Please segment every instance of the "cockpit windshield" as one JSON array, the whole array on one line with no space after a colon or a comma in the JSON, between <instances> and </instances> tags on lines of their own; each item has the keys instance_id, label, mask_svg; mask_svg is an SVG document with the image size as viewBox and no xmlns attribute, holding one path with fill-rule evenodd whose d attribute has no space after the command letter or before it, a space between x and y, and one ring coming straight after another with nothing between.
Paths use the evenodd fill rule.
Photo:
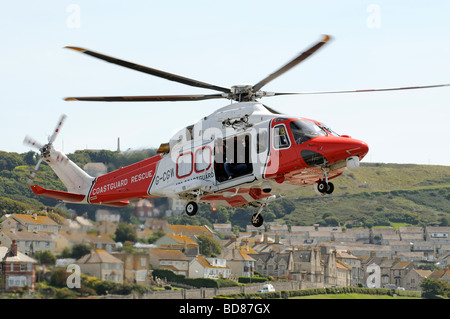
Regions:
<instances>
[{"instance_id":1,"label":"cockpit windshield","mask_svg":"<svg viewBox=\"0 0 450 319\"><path fill-rule=\"evenodd\" d=\"M292 132L296 144L300 144L305 142L312 138L319 136L327 135L327 133L322 127L318 126L315 122L307 120L296 120L291 122L290 123L290 128Z\"/></svg>"},{"instance_id":2,"label":"cockpit windshield","mask_svg":"<svg viewBox=\"0 0 450 319\"><path fill-rule=\"evenodd\" d=\"M327 131L333 135L338 136L340 136L340 134L339 134L334 131L329 127L326 125L322 123L318 123L319 126Z\"/></svg>"}]
</instances>

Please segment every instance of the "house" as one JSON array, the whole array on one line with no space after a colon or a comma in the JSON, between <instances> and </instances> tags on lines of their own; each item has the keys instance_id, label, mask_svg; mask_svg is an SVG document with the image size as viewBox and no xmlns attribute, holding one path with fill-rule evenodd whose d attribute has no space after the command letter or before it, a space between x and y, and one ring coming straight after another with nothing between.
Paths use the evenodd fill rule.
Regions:
<instances>
[{"instance_id":1,"label":"house","mask_svg":"<svg viewBox=\"0 0 450 319\"><path fill-rule=\"evenodd\" d=\"M416 242L417 241L423 241L424 239L424 231L422 227L406 227L402 226L404 227L399 227L399 234L402 241L408 241L412 243Z\"/></svg>"},{"instance_id":2,"label":"house","mask_svg":"<svg viewBox=\"0 0 450 319\"><path fill-rule=\"evenodd\" d=\"M61 227L60 225L47 216L38 216L35 212L33 215L25 214L12 214L3 221L1 225L3 230L8 230L25 231L32 232L36 231L49 232L56 234L58 233Z\"/></svg>"},{"instance_id":3,"label":"house","mask_svg":"<svg viewBox=\"0 0 450 319\"><path fill-rule=\"evenodd\" d=\"M175 249L167 249L155 248L149 250L149 259L151 267L156 268L160 268L169 269L178 274L181 274L189 278L189 258L179 250Z\"/></svg>"},{"instance_id":4,"label":"house","mask_svg":"<svg viewBox=\"0 0 450 319\"><path fill-rule=\"evenodd\" d=\"M233 248L225 250L221 253L220 257L227 260L227 266L229 267L231 272L231 276L235 278L240 277L253 277L255 268L255 259L248 255L249 250L241 247L242 248Z\"/></svg>"},{"instance_id":5,"label":"house","mask_svg":"<svg viewBox=\"0 0 450 319\"><path fill-rule=\"evenodd\" d=\"M425 261L426 261L425 253L420 251L416 252L412 251L414 252L398 252L396 255L396 257L400 259L400 261L406 261L418 263Z\"/></svg>"},{"instance_id":6,"label":"house","mask_svg":"<svg viewBox=\"0 0 450 319\"><path fill-rule=\"evenodd\" d=\"M284 234L288 233L288 226L284 224L282 225L275 223L268 223L269 227L269 232L271 232L276 233L280 235L284 235Z\"/></svg>"},{"instance_id":7,"label":"house","mask_svg":"<svg viewBox=\"0 0 450 319\"><path fill-rule=\"evenodd\" d=\"M155 208L153 203L151 200L147 199L140 199L136 204L135 212L134 215L140 220L145 220L149 218L154 218L158 216L159 216L159 210Z\"/></svg>"},{"instance_id":8,"label":"house","mask_svg":"<svg viewBox=\"0 0 450 319\"><path fill-rule=\"evenodd\" d=\"M447 269L440 270L436 270L428 277L434 279L446 282L448 284L450 284L450 268L445 268Z\"/></svg>"},{"instance_id":9,"label":"house","mask_svg":"<svg viewBox=\"0 0 450 319\"><path fill-rule=\"evenodd\" d=\"M404 279L407 273L413 268L414 268L413 263L408 261L401 261L392 266L391 271L391 284L393 284L397 287L403 287L404 289L405 283Z\"/></svg>"},{"instance_id":10,"label":"house","mask_svg":"<svg viewBox=\"0 0 450 319\"><path fill-rule=\"evenodd\" d=\"M371 233L370 235L370 230L366 228L362 229L356 229L350 228L352 229L348 229L344 232L347 234L353 236L356 242L361 243L368 244L370 243Z\"/></svg>"},{"instance_id":11,"label":"house","mask_svg":"<svg viewBox=\"0 0 450 319\"><path fill-rule=\"evenodd\" d=\"M431 271L427 270L416 269L412 268L405 276L404 281L404 285L403 287L407 290L421 291L422 290L420 286L421 283L424 279L429 277L432 273Z\"/></svg>"},{"instance_id":12,"label":"house","mask_svg":"<svg viewBox=\"0 0 450 319\"><path fill-rule=\"evenodd\" d=\"M121 252L119 253L112 253L113 256L119 259L123 262L124 274L124 282L133 283L144 285L149 284L151 276L150 263L149 255L141 253L131 253Z\"/></svg>"},{"instance_id":13,"label":"house","mask_svg":"<svg viewBox=\"0 0 450 319\"><path fill-rule=\"evenodd\" d=\"M349 266L345 264L345 263L338 259L335 260L336 266L335 265L336 271L336 285L340 287L344 287L351 286L352 284L352 267Z\"/></svg>"},{"instance_id":14,"label":"house","mask_svg":"<svg viewBox=\"0 0 450 319\"><path fill-rule=\"evenodd\" d=\"M4 246L11 246L12 242L16 242L19 251L27 255L32 255L38 252L43 251L50 251L51 253L55 253L55 248L56 244L54 239L55 235L52 233L37 231L17 231L12 229L10 230L5 230L0 232L0 244Z\"/></svg>"},{"instance_id":15,"label":"house","mask_svg":"<svg viewBox=\"0 0 450 319\"><path fill-rule=\"evenodd\" d=\"M18 251L17 243L13 241L10 248L4 246L0 246L0 291L9 292L16 291L25 287L28 287L31 291L35 291L36 275L36 271L35 266L38 262L36 260Z\"/></svg>"},{"instance_id":16,"label":"house","mask_svg":"<svg viewBox=\"0 0 450 319\"><path fill-rule=\"evenodd\" d=\"M213 224L213 228L215 232L221 233L224 237L225 238L231 238L232 234L233 236L232 225L230 224Z\"/></svg>"},{"instance_id":17,"label":"house","mask_svg":"<svg viewBox=\"0 0 450 319\"><path fill-rule=\"evenodd\" d=\"M95 219L97 223L95 228L100 232L105 234L110 235L114 234L120 221L120 213L109 211L111 210L103 209L97 209L95 213Z\"/></svg>"},{"instance_id":18,"label":"house","mask_svg":"<svg viewBox=\"0 0 450 319\"><path fill-rule=\"evenodd\" d=\"M147 219L144 225L145 225L145 227L153 231L163 230L165 233L169 232L168 222L166 220L156 219Z\"/></svg>"},{"instance_id":19,"label":"house","mask_svg":"<svg viewBox=\"0 0 450 319\"><path fill-rule=\"evenodd\" d=\"M90 233L91 234L72 233L74 234L62 233L57 236L56 243L56 251L61 253L65 247L71 247L75 244L82 243L88 244L94 249L103 249L110 253L112 252L115 246L115 242L108 235L104 234L98 234L98 235Z\"/></svg>"},{"instance_id":20,"label":"house","mask_svg":"<svg viewBox=\"0 0 450 319\"><path fill-rule=\"evenodd\" d=\"M173 234L167 234L155 241L154 245L160 248L164 248L177 249L183 252L186 256L191 257L196 257L199 253L199 245L197 242L186 236Z\"/></svg>"},{"instance_id":21,"label":"house","mask_svg":"<svg viewBox=\"0 0 450 319\"><path fill-rule=\"evenodd\" d=\"M445 227L436 227L428 226L430 227L426 227L426 230L425 234L426 240L435 244L437 248L441 248L442 246L443 245L450 244L450 228L449 226Z\"/></svg>"},{"instance_id":22,"label":"house","mask_svg":"<svg viewBox=\"0 0 450 319\"><path fill-rule=\"evenodd\" d=\"M88 254L82 257L75 262L79 266L82 273L88 276L92 276L104 280L111 281L117 283L123 283L124 279L124 270L123 266L124 262L108 253L106 250L100 249L94 249Z\"/></svg>"},{"instance_id":23,"label":"house","mask_svg":"<svg viewBox=\"0 0 450 319\"><path fill-rule=\"evenodd\" d=\"M215 237L213 231L206 226L186 225L168 225L168 229L167 234L174 234L184 236L186 236L194 240L200 235L204 235L212 238Z\"/></svg>"},{"instance_id":24,"label":"house","mask_svg":"<svg viewBox=\"0 0 450 319\"><path fill-rule=\"evenodd\" d=\"M270 252L260 252L257 254L253 254L249 255L255 260L255 270L263 276L267 277L270 276L275 277L279 277L284 276L289 274L292 267L292 255L289 253L280 253L275 250L271 250Z\"/></svg>"},{"instance_id":25,"label":"house","mask_svg":"<svg viewBox=\"0 0 450 319\"><path fill-rule=\"evenodd\" d=\"M388 245L389 241L390 242L400 241L400 237L398 233L392 228L372 228L371 231L372 242L375 243L383 245Z\"/></svg>"},{"instance_id":26,"label":"house","mask_svg":"<svg viewBox=\"0 0 450 319\"><path fill-rule=\"evenodd\" d=\"M192 260L189 265L189 277L194 278L210 278L214 279L223 278L229 278L231 274L231 270L227 265L227 260L222 258L207 258L203 256L198 256Z\"/></svg>"},{"instance_id":27,"label":"house","mask_svg":"<svg viewBox=\"0 0 450 319\"><path fill-rule=\"evenodd\" d=\"M411 250L412 245L411 244L409 241L389 241L387 246L390 247L392 254L395 255L400 252L410 252Z\"/></svg>"},{"instance_id":28,"label":"house","mask_svg":"<svg viewBox=\"0 0 450 319\"><path fill-rule=\"evenodd\" d=\"M361 263L361 259L355 256L351 253L352 252L348 250L346 251L337 251L336 255L336 259L341 261L352 269L352 274L351 276L352 280L351 285L356 286L360 283L363 284L364 275Z\"/></svg>"}]
</instances>

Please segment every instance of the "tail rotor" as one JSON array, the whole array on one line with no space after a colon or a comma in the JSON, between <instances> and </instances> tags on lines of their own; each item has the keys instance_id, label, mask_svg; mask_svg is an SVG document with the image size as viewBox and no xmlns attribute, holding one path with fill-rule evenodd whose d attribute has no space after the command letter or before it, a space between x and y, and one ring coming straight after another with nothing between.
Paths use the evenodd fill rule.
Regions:
<instances>
[{"instance_id":1,"label":"tail rotor","mask_svg":"<svg viewBox=\"0 0 450 319\"><path fill-rule=\"evenodd\" d=\"M34 169L31 173L30 177L27 182L28 185L33 185L33 182L40 165L44 159L49 157L50 153L53 148L53 144L67 116L63 114L58 122L56 127L54 131L50 137L47 144L43 144L32 138L28 136L26 136L23 142L26 145L30 146L39 150L40 154L40 158L37 163Z\"/></svg>"}]
</instances>

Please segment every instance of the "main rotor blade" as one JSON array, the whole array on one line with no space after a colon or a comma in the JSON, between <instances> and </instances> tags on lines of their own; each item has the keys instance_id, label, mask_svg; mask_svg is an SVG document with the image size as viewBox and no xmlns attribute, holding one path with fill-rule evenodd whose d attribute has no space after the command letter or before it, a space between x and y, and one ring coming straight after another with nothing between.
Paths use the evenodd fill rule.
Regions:
<instances>
[{"instance_id":1,"label":"main rotor blade","mask_svg":"<svg viewBox=\"0 0 450 319\"><path fill-rule=\"evenodd\" d=\"M439 84L435 85L418 86L402 87L389 88L369 89L350 90L330 91L324 91L304 92L300 92L282 93L278 92L278 93L271 94L271 96L290 95L295 95L320 94L324 94L347 93L359 93L374 92L385 91L408 90L419 89L436 88L450 86L450 84Z\"/></svg>"},{"instance_id":2,"label":"main rotor blade","mask_svg":"<svg viewBox=\"0 0 450 319\"><path fill-rule=\"evenodd\" d=\"M193 101L213 99L227 98L221 94L213 94L211 95L177 95L155 96L121 96L99 97L70 97L63 99L66 101L92 101L115 102L149 102L172 101Z\"/></svg>"},{"instance_id":3,"label":"main rotor blade","mask_svg":"<svg viewBox=\"0 0 450 319\"><path fill-rule=\"evenodd\" d=\"M323 46L327 42L330 40L330 36L324 35L323 39L319 42L307 50L303 52L291 61L279 69L262 80L253 86L253 92L259 91L262 87L268 83L286 72L298 64L305 60Z\"/></svg>"},{"instance_id":4,"label":"main rotor blade","mask_svg":"<svg viewBox=\"0 0 450 319\"><path fill-rule=\"evenodd\" d=\"M192 79L174 74L152 68L140 65L105 55L89 50L77 47L67 46L65 48L71 49L91 56L105 61L111 63L115 64L138 71L159 77L169 80L192 86L197 87L220 91L225 93L229 93L231 92L229 88L222 87Z\"/></svg>"}]
</instances>

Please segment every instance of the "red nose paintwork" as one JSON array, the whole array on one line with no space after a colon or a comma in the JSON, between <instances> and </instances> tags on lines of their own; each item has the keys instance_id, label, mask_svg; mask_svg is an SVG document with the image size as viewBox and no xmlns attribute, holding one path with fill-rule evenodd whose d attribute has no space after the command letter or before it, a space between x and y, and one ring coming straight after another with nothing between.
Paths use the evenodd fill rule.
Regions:
<instances>
[{"instance_id":1,"label":"red nose paintwork","mask_svg":"<svg viewBox=\"0 0 450 319\"><path fill-rule=\"evenodd\" d=\"M279 149L275 149L272 144L269 160L265 172L265 178L274 178L278 183L288 180L294 183L303 185L315 183L323 177L323 172L322 168L326 167L331 170L328 176L330 179L338 176L342 174L342 170L346 165L347 158L356 156L361 160L368 153L369 147L365 142L355 139L345 135L341 136L329 135L317 136L299 144L294 143L294 138L288 124L295 119L288 119L275 122L272 126L283 124L286 126L289 136L290 144L289 148ZM320 124L314 121L316 124Z\"/></svg>"},{"instance_id":2,"label":"red nose paintwork","mask_svg":"<svg viewBox=\"0 0 450 319\"><path fill-rule=\"evenodd\" d=\"M305 145L301 144L295 146L300 150L310 150L319 153L325 157L329 165L331 165L341 161L345 161L349 156L358 156L360 160L368 153L369 147L365 142L346 136L336 136L329 135L325 136L318 136L304 143Z\"/></svg>"}]
</instances>

